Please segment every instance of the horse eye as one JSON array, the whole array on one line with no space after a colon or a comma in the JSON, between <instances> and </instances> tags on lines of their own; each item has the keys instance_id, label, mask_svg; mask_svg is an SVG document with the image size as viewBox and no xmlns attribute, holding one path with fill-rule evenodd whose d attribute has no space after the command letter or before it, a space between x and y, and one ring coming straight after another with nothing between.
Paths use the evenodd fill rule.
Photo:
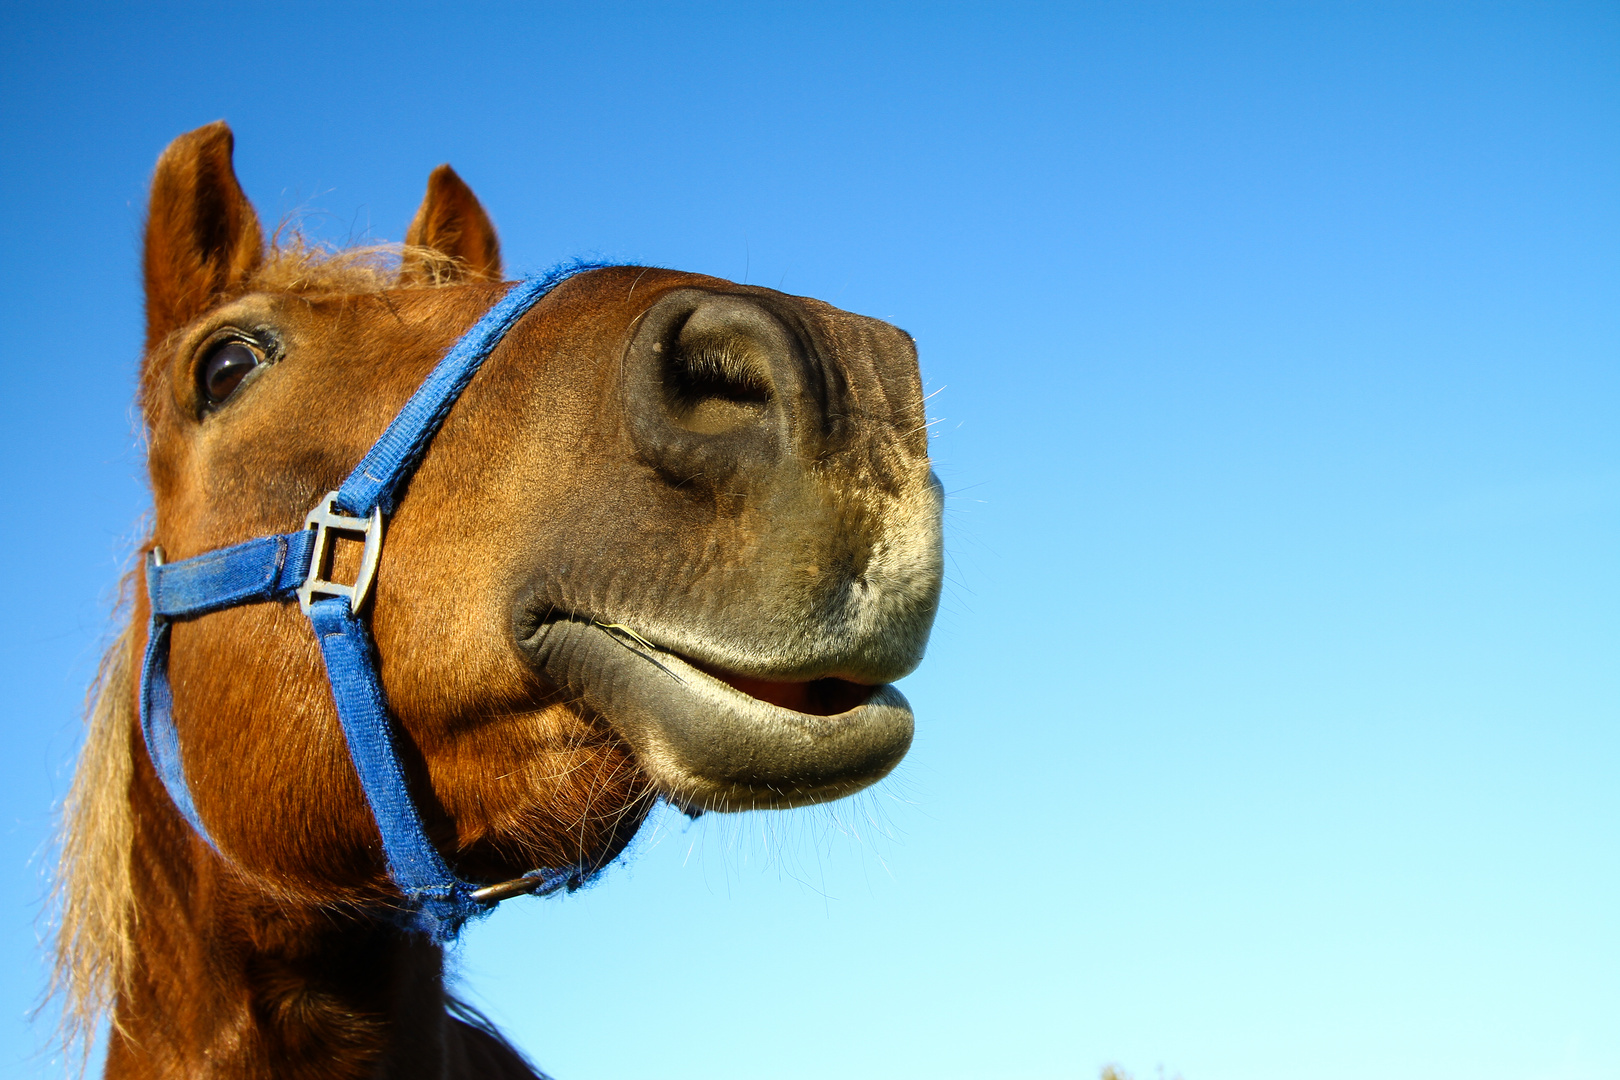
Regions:
<instances>
[{"instance_id":1,"label":"horse eye","mask_svg":"<svg viewBox=\"0 0 1620 1080\"><path fill-rule=\"evenodd\" d=\"M236 389L246 375L262 362L262 356L249 345L240 341L231 341L222 345L210 354L203 366L200 379L202 389L209 404L218 405L227 399Z\"/></svg>"}]
</instances>

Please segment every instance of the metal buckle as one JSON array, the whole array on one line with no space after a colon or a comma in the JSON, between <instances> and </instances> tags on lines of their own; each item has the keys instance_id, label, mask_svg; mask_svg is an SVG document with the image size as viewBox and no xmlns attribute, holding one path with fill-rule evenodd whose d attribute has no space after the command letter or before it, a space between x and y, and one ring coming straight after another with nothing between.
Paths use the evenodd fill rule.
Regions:
<instances>
[{"instance_id":1,"label":"metal buckle","mask_svg":"<svg viewBox=\"0 0 1620 1080\"><path fill-rule=\"evenodd\" d=\"M338 492L332 491L305 518L305 529L315 529L316 536L307 577L296 593L301 608L307 615L314 598L342 596L349 598L351 615L357 615L368 597L373 584L383 536L383 515L380 507L374 508L368 519L342 514L334 507ZM332 546L329 537L332 532L362 537L363 545L359 569L354 584L344 584L328 580L324 575L331 572Z\"/></svg>"}]
</instances>

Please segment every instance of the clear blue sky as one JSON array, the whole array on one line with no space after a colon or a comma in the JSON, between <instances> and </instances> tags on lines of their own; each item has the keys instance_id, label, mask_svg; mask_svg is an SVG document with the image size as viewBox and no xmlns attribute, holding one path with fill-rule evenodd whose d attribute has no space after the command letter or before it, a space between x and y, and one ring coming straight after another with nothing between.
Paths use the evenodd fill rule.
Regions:
<instances>
[{"instance_id":1,"label":"clear blue sky","mask_svg":"<svg viewBox=\"0 0 1620 1080\"><path fill-rule=\"evenodd\" d=\"M852 803L787 816L662 821L596 888L564 900L516 904L470 933L457 961L466 990L558 1078L1093 1077L1104 1062L1194 1080L1620 1078L1620 9L1611 4L612 5L573 14L555 5L222 5L85 8L7 2L0 34L0 389L5 558L1 563L0 1078L49 1074L24 1014L44 983L37 939L43 848L79 736L77 705L105 632L105 611L148 504L130 406L139 340L138 235L148 170L173 135L223 116L236 127L239 174L267 222L293 215L326 240L400 239L432 166L449 160L485 200L518 272L581 254L668 265L813 295L899 324L919 339L948 503L949 586L927 662L903 687L920 712L916 746L894 778Z\"/></svg>"}]
</instances>

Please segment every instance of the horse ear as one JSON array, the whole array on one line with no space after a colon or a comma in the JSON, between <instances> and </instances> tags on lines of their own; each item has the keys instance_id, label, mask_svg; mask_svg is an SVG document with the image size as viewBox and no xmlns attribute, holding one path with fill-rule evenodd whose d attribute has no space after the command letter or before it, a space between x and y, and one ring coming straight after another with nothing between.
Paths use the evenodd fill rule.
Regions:
<instances>
[{"instance_id":1,"label":"horse ear","mask_svg":"<svg viewBox=\"0 0 1620 1080\"><path fill-rule=\"evenodd\" d=\"M236 177L232 162L234 139L229 127L222 120L177 137L160 156L154 175L145 233L144 265L148 348L207 309L220 295L242 284L262 262L264 239L260 224Z\"/></svg>"},{"instance_id":2,"label":"horse ear","mask_svg":"<svg viewBox=\"0 0 1620 1080\"><path fill-rule=\"evenodd\" d=\"M407 231L401 269L401 282L424 284L460 280L501 280L502 264L497 235L489 218L475 195L449 165L445 164L435 169L429 177L427 192ZM456 261L448 267L436 266L419 251L411 249L430 249Z\"/></svg>"}]
</instances>

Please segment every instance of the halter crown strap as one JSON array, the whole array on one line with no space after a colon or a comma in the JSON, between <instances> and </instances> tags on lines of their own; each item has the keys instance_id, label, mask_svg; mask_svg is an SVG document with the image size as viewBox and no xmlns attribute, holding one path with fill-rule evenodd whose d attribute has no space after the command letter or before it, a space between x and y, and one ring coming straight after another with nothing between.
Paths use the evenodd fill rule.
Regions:
<instances>
[{"instance_id":1,"label":"halter crown strap","mask_svg":"<svg viewBox=\"0 0 1620 1080\"><path fill-rule=\"evenodd\" d=\"M504 897L579 885L585 875L582 867L533 871L517 881L479 888L456 877L428 838L405 779L369 633L360 615L380 547L383 516L393 511L404 488L449 411L489 353L524 314L563 279L591 266L577 263L516 284L447 353L336 492L326 497L299 532L258 538L166 565L154 551L145 572L152 617L142 671L140 719L148 755L177 809L199 835L217 849L195 808L186 779L167 669L171 623L247 603L299 599L315 630L350 755L381 836L390 875L406 898L403 924L441 942L452 938L469 918L485 912ZM327 529L365 533L366 544L360 579L348 586L323 579Z\"/></svg>"}]
</instances>

